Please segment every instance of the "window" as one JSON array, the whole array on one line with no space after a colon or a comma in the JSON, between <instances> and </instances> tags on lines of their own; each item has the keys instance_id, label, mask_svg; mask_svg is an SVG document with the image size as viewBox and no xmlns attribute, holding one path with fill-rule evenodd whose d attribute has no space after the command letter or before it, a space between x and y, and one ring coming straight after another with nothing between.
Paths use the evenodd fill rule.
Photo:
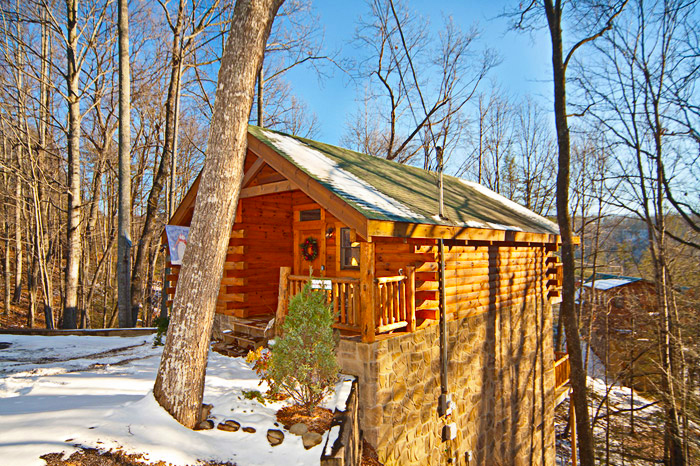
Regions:
<instances>
[{"instance_id":1,"label":"window","mask_svg":"<svg viewBox=\"0 0 700 466\"><path fill-rule=\"evenodd\" d=\"M300 211L299 218L299 220L303 222L306 221L311 221L320 220L321 218L321 210L319 209L314 209L310 210L306 210Z\"/></svg>"},{"instance_id":2,"label":"window","mask_svg":"<svg viewBox=\"0 0 700 466\"><path fill-rule=\"evenodd\" d=\"M340 228L340 269L359 269L360 251L359 243L351 241L351 232L349 228Z\"/></svg>"}]
</instances>

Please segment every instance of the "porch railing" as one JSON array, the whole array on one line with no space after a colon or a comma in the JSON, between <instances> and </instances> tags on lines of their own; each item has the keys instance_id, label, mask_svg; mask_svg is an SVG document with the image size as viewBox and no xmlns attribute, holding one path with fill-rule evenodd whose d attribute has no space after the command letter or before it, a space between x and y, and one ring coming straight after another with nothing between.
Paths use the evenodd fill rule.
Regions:
<instances>
[{"instance_id":1,"label":"porch railing","mask_svg":"<svg viewBox=\"0 0 700 466\"><path fill-rule=\"evenodd\" d=\"M325 292L336 317L335 328L361 335L363 341L372 342L377 334L386 333L400 328L412 333L415 329L415 270L411 267L405 275L381 277L363 281L362 279L341 277L311 277L304 275L290 275L290 268L282 267L280 271L279 297L276 322L279 326L286 315L289 298L300 292L308 281L312 280L312 287Z\"/></svg>"},{"instance_id":2,"label":"porch railing","mask_svg":"<svg viewBox=\"0 0 700 466\"><path fill-rule=\"evenodd\" d=\"M403 275L398 276L375 278L375 305L377 310L376 321L376 333L384 333L397 329L411 326L415 317L415 307L410 304L415 301L412 288L408 283L408 277Z\"/></svg>"},{"instance_id":3,"label":"porch railing","mask_svg":"<svg viewBox=\"0 0 700 466\"><path fill-rule=\"evenodd\" d=\"M568 353L562 352L555 352L555 360L554 364L555 374L555 389L558 390L568 383L570 378L570 366L569 357Z\"/></svg>"},{"instance_id":4,"label":"porch railing","mask_svg":"<svg viewBox=\"0 0 700 466\"><path fill-rule=\"evenodd\" d=\"M340 277L311 277L320 291L324 291L327 295L328 304L331 304L336 319L335 328L356 332L360 333L359 310L359 279ZM300 292L309 280L310 276L296 275L289 275L288 279L289 283L288 288L290 297Z\"/></svg>"}]
</instances>

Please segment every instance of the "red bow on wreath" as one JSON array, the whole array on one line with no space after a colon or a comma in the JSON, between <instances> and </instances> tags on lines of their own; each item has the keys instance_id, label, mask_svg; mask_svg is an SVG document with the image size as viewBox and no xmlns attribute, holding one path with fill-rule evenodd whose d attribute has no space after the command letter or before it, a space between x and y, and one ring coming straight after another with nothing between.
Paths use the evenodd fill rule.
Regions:
<instances>
[{"instance_id":1,"label":"red bow on wreath","mask_svg":"<svg viewBox=\"0 0 700 466\"><path fill-rule=\"evenodd\" d=\"M305 260L310 262L316 259L319 253L318 244L317 240L311 237L309 237L300 245L302 254Z\"/></svg>"}]
</instances>

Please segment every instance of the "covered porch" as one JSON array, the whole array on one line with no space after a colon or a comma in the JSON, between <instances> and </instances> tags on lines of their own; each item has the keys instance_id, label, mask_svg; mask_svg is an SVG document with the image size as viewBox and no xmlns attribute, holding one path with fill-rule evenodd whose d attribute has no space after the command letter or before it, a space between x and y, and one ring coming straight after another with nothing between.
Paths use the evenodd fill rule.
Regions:
<instances>
[{"instance_id":1,"label":"covered porch","mask_svg":"<svg viewBox=\"0 0 700 466\"><path fill-rule=\"evenodd\" d=\"M406 267L406 275L375 277L368 266L361 266L360 278L344 277L315 277L307 275L293 275L290 268L284 267L280 268L280 275L277 311L275 317L277 326L281 324L288 311L289 298L300 292L310 280L312 288L326 293L329 304L336 317L334 328L339 330L342 338L357 339L366 342L372 342L376 339L395 331L412 332L416 329L415 267ZM365 250L370 248L364 246L360 263L370 265L371 259Z\"/></svg>"}]
</instances>

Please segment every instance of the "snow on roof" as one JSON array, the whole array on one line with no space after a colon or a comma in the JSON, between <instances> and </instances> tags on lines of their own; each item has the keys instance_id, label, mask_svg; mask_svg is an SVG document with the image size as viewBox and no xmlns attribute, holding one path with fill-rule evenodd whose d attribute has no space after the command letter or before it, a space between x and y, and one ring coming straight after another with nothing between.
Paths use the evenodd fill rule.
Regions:
<instances>
[{"instance_id":1,"label":"snow on roof","mask_svg":"<svg viewBox=\"0 0 700 466\"><path fill-rule=\"evenodd\" d=\"M595 289L603 291L622 286L641 280L640 278L632 278L627 277L623 278L617 278L599 279L595 281ZM588 288L592 287L593 283L592 281L583 283L583 286Z\"/></svg>"},{"instance_id":2,"label":"snow on roof","mask_svg":"<svg viewBox=\"0 0 700 466\"><path fill-rule=\"evenodd\" d=\"M411 218L417 221L425 220L425 217L412 211L410 208L389 196L381 192L363 180L339 167L339 165L315 149L294 138L270 131L262 130L267 138L280 150L289 156L300 167L316 178L329 184L344 197L349 199L368 210L377 212L387 216L399 219Z\"/></svg>"},{"instance_id":3,"label":"snow on roof","mask_svg":"<svg viewBox=\"0 0 700 466\"><path fill-rule=\"evenodd\" d=\"M491 198L513 210L520 215L529 219L535 222L542 223L549 226L554 230L558 230L558 226L554 223L526 208L499 194L491 190L480 184L470 181L458 179L463 183L484 195ZM503 225L499 228L496 226L491 227L497 229L511 229L511 230L522 231L522 229L517 227Z\"/></svg>"},{"instance_id":4,"label":"snow on roof","mask_svg":"<svg viewBox=\"0 0 700 466\"><path fill-rule=\"evenodd\" d=\"M558 235L559 231L556 224L518 204L478 184L447 175L443 176L443 216L437 216L439 197L436 173L412 166L365 154L320 142L288 135L271 130L250 126L248 132L311 177L315 179L369 219L375 220L451 226L457 227L529 232Z\"/></svg>"}]
</instances>

